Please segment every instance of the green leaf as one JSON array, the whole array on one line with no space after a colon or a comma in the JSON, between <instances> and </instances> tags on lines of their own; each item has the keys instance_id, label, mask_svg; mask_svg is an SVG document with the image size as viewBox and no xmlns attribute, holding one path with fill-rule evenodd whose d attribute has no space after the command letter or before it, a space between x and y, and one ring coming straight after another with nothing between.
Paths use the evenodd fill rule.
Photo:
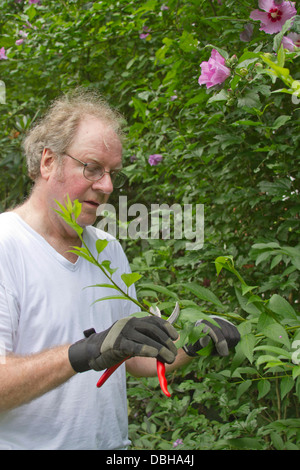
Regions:
<instances>
[{"instance_id":1,"label":"green leaf","mask_svg":"<svg viewBox=\"0 0 300 470\"><path fill-rule=\"evenodd\" d=\"M249 389L252 384L252 381L250 380L246 380L239 385L237 389L237 398L238 400L241 396L243 394Z\"/></svg>"},{"instance_id":2,"label":"green leaf","mask_svg":"<svg viewBox=\"0 0 300 470\"><path fill-rule=\"evenodd\" d=\"M215 259L215 265L217 273L218 276L223 268L234 274L239 280L242 284L246 285L246 284L242 277L239 273L234 267L233 257L231 256L220 256Z\"/></svg>"},{"instance_id":3,"label":"green leaf","mask_svg":"<svg viewBox=\"0 0 300 470\"><path fill-rule=\"evenodd\" d=\"M272 433L271 431L270 436L272 443L276 450L284 450L285 446L285 444L283 440L280 435L280 434L273 432Z\"/></svg>"},{"instance_id":4,"label":"green leaf","mask_svg":"<svg viewBox=\"0 0 300 470\"><path fill-rule=\"evenodd\" d=\"M274 356L270 355L260 355L256 362L257 367L258 367L262 364L266 363L270 364L270 363L275 361L276 360ZM280 364L285 364L283 363L278 360Z\"/></svg>"},{"instance_id":5,"label":"green leaf","mask_svg":"<svg viewBox=\"0 0 300 470\"><path fill-rule=\"evenodd\" d=\"M239 59L238 62L238 67L236 68L245 67L252 63L257 61L258 60L260 56L259 53L251 52L247 50L245 50L245 51Z\"/></svg>"},{"instance_id":6,"label":"green leaf","mask_svg":"<svg viewBox=\"0 0 300 470\"><path fill-rule=\"evenodd\" d=\"M103 239L98 239L96 242L96 248L99 255L104 249L105 249L109 242L107 241L109 240Z\"/></svg>"},{"instance_id":7,"label":"green leaf","mask_svg":"<svg viewBox=\"0 0 300 470\"><path fill-rule=\"evenodd\" d=\"M297 366L293 367L292 372L292 376L294 380L300 375L300 365L295 365Z\"/></svg>"},{"instance_id":8,"label":"green leaf","mask_svg":"<svg viewBox=\"0 0 300 470\"><path fill-rule=\"evenodd\" d=\"M232 372L231 377L238 377L242 378L242 374L257 375L257 369L253 367L238 367Z\"/></svg>"},{"instance_id":9,"label":"green leaf","mask_svg":"<svg viewBox=\"0 0 300 470\"><path fill-rule=\"evenodd\" d=\"M238 75L234 75L232 80L230 82L230 88L234 91L236 88L238 84L242 77Z\"/></svg>"},{"instance_id":10,"label":"green leaf","mask_svg":"<svg viewBox=\"0 0 300 470\"><path fill-rule=\"evenodd\" d=\"M76 199L75 201L74 199L73 206L70 199L68 195L68 200L70 204L70 211L74 216L75 222L81 213L82 208L82 204Z\"/></svg>"},{"instance_id":11,"label":"green leaf","mask_svg":"<svg viewBox=\"0 0 300 470\"><path fill-rule=\"evenodd\" d=\"M282 251L287 254L290 258L291 259L291 263L299 270L300 270L300 247L299 245L295 247L284 246L282 247Z\"/></svg>"},{"instance_id":12,"label":"green leaf","mask_svg":"<svg viewBox=\"0 0 300 470\"><path fill-rule=\"evenodd\" d=\"M290 342L286 331L283 326L278 323L274 322L274 323L269 325L264 328L262 332L265 336L274 341L283 344L289 349L290 347Z\"/></svg>"},{"instance_id":13,"label":"green leaf","mask_svg":"<svg viewBox=\"0 0 300 470\"><path fill-rule=\"evenodd\" d=\"M291 120L291 116L283 115L282 115L277 118L276 119L273 124L272 129L277 130L275 129L279 129L282 126L286 124L287 122Z\"/></svg>"},{"instance_id":14,"label":"green leaf","mask_svg":"<svg viewBox=\"0 0 300 470\"><path fill-rule=\"evenodd\" d=\"M73 205L71 201L69 195L67 195L66 206L65 206L56 200L55 201L61 210L53 209L56 213L58 213L67 224L72 228L73 228L80 238L83 232L83 228L76 222L76 219L80 214L81 210L81 205L78 201L74 201ZM76 214L76 218L75 217Z\"/></svg>"},{"instance_id":15,"label":"green leaf","mask_svg":"<svg viewBox=\"0 0 300 470\"><path fill-rule=\"evenodd\" d=\"M115 285L111 284L107 284L103 283L105 284L97 284L88 286L85 288L90 287L95 287L108 288L112 288L116 290L119 290Z\"/></svg>"},{"instance_id":16,"label":"green leaf","mask_svg":"<svg viewBox=\"0 0 300 470\"><path fill-rule=\"evenodd\" d=\"M275 353L276 355L286 357L287 359L291 359L291 354L290 352L276 346L268 345L260 345L256 347L255 346L255 351L259 351L259 350L263 351L267 351Z\"/></svg>"},{"instance_id":17,"label":"green leaf","mask_svg":"<svg viewBox=\"0 0 300 470\"><path fill-rule=\"evenodd\" d=\"M275 268L282 260L283 256L280 254L279 254L275 256L272 261L270 267L271 270Z\"/></svg>"},{"instance_id":18,"label":"green leaf","mask_svg":"<svg viewBox=\"0 0 300 470\"><path fill-rule=\"evenodd\" d=\"M267 260L271 256L273 252L271 251L265 251L261 253L257 256L255 263L257 267L260 263L261 263Z\"/></svg>"},{"instance_id":19,"label":"green leaf","mask_svg":"<svg viewBox=\"0 0 300 470\"><path fill-rule=\"evenodd\" d=\"M257 325L257 329L259 332L263 332L264 328L269 325L275 323L276 323L276 321L273 317L271 311L270 313L265 311L264 311L260 314Z\"/></svg>"},{"instance_id":20,"label":"green leaf","mask_svg":"<svg viewBox=\"0 0 300 470\"><path fill-rule=\"evenodd\" d=\"M209 98L208 102L209 104L215 102L223 101L227 101L229 96L227 91L223 89L219 93L215 94Z\"/></svg>"},{"instance_id":21,"label":"green leaf","mask_svg":"<svg viewBox=\"0 0 300 470\"><path fill-rule=\"evenodd\" d=\"M258 391L258 400L262 399L264 396L268 394L271 388L271 385L269 381L265 379L261 380L260 380L257 385Z\"/></svg>"},{"instance_id":22,"label":"green leaf","mask_svg":"<svg viewBox=\"0 0 300 470\"><path fill-rule=\"evenodd\" d=\"M200 307L189 307L181 310L180 317L181 320L194 323L200 319L205 320L220 328L220 325L212 318L204 312L202 311Z\"/></svg>"},{"instance_id":23,"label":"green leaf","mask_svg":"<svg viewBox=\"0 0 300 470\"><path fill-rule=\"evenodd\" d=\"M109 272L110 276L111 275L115 272L116 272L118 268L112 268L110 267L111 263L111 261L107 260L103 260L105 261L102 261L101 265L105 270Z\"/></svg>"},{"instance_id":24,"label":"green leaf","mask_svg":"<svg viewBox=\"0 0 300 470\"><path fill-rule=\"evenodd\" d=\"M31 22L34 18L36 16L37 12L34 6L34 5L31 4L30 7L29 7L25 10L27 15L28 15L29 22Z\"/></svg>"},{"instance_id":25,"label":"green leaf","mask_svg":"<svg viewBox=\"0 0 300 470\"><path fill-rule=\"evenodd\" d=\"M163 286L154 284L152 283L141 283L140 285L139 283L139 288L144 289L152 290L156 292L158 292L165 295L169 297L172 297L178 300L178 298L177 294L173 292L169 289Z\"/></svg>"},{"instance_id":26,"label":"green leaf","mask_svg":"<svg viewBox=\"0 0 300 470\"><path fill-rule=\"evenodd\" d=\"M274 361L270 361L266 364L265 369L276 368L283 366L285 366L285 363L281 362L283 361L277 360L272 360Z\"/></svg>"},{"instance_id":27,"label":"green leaf","mask_svg":"<svg viewBox=\"0 0 300 470\"><path fill-rule=\"evenodd\" d=\"M101 298L100 298L95 301L94 301L92 305L93 305L98 302L106 300L129 300L128 297L121 295L119 296L108 296Z\"/></svg>"},{"instance_id":28,"label":"green leaf","mask_svg":"<svg viewBox=\"0 0 300 470\"><path fill-rule=\"evenodd\" d=\"M146 116L146 105L140 100L138 98L132 97L132 101L136 111L135 116L141 115L142 120L145 120Z\"/></svg>"},{"instance_id":29,"label":"green leaf","mask_svg":"<svg viewBox=\"0 0 300 470\"><path fill-rule=\"evenodd\" d=\"M238 106L241 107L250 107L248 108L254 107L258 107L261 105L259 95L258 93L252 90L247 92L244 95L238 99Z\"/></svg>"},{"instance_id":30,"label":"green leaf","mask_svg":"<svg viewBox=\"0 0 300 470\"><path fill-rule=\"evenodd\" d=\"M298 318L296 313L293 308L288 301L281 296L277 294L273 294L268 303L268 308L275 313L279 315L283 318L289 318L296 319Z\"/></svg>"},{"instance_id":31,"label":"green leaf","mask_svg":"<svg viewBox=\"0 0 300 470\"><path fill-rule=\"evenodd\" d=\"M242 337L239 346L241 351L242 351L249 361L251 364L253 361L253 356L254 348L256 343L256 339L254 335L250 333L243 336Z\"/></svg>"},{"instance_id":32,"label":"green leaf","mask_svg":"<svg viewBox=\"0 0 300 470\"><path fill-rule=\"evenodd\" d=\"M121 275L121 277L127 287L129 287L136 282L143 276L138 273L128 273L130 274L125 273Z\"/></svg>"},{"instance_id":33,"label":"green leaf","mask_svg":"<svg viewBox=\"0 0 300 470\"><path fill-rule=\"evenodd\" d=\"M248 303L248 301L247 297L243 296L238 288L235 288L235 290L236 296L241 307L245 312L256 315L260 314L260 310L258 309L254 303Z\"/></svg>"},{"instance_id":34,"label":"green leaf","mask_svg":"<svg viewBox=\"0 0 300 470\"><path fill-rule=\"evenodd\" d=\"M280 384L281 399L282 399L291 391L295 384L293 378L289 377L285 377L281 379Z\"/></svg>"},{"instance_id":35,"label":"green leaf","mask_svg":"<svg viewBox=\"0 0 300 470\"><path fill-rule=\"evenodd\" d=\"M280 67L284 67L285 61L285 53L282 43L277 53L277 58L278 64Z\"/></svg>"},{"instance_id":36,"label":"green leaf","mask_svg":"<svg viewBox=\"0 0 300 470\"><path fill-rule=\"evenodd\" d=\"M73 249L67 251L70 253L72 253L87 260L89 262L95 265L96 265L96 263L92 256L89 254L88 250L84 247L73 247Z\"/></svg>"},{"instance_id":37,"label":"green leaf","mask_svg":"<svg viewBox=\"0 0 300 470\"><path fill-rule=\"evenodd\" d=\"M234 268L233 256L220 256L215 259L215 263L217 274L218 276L223 268L233 270Z\"/></svg>"},{"instance_id":38,"label":"green leaf","mask_svg":"<svg viewBox=\"0 0 300 470\"><path fill-rule=\"evenodd\" d=\"M194 294L196 297L202 300L210 302L219 307L222 308L223 306L222 304L215 294L208 289L195 283L192 282L188 284L180 284L180 286Z\"/></svg>"},{"instance_id":39,"label":"green leaf","mask_svg":"<svg viewBox=\"0 0 300 470\"><path fill-rule=\"evenodd\" d=\"M241 288L242 290L242 294L243 296L249 292L257 288L259 286L250 286L242 284ZM250 303L254 301L254 300L261 301L263 301L257 296L251 296L249 300L248 299L248 304L250 301Z\"/></svg>"}]
</instances>

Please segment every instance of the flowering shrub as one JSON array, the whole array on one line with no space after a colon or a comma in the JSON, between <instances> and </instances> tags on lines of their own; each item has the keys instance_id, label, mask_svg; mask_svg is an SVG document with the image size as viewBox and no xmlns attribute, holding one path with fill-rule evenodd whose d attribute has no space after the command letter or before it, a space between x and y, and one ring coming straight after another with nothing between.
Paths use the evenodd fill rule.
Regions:
<instances>
[{"instance_id":1,"label":"flowering shrub","mask_svg":"<svg viewBox=\"0 0 300 470\"><path fill-rule=\"evenodd\" d=\"M2 5L0 78L6 83L7 99L0 107L1 211L21 201L30 190L20 142L30 125L56 95L80 85L99 89L127 118L127 135L123 157L130 184L121 192L128 198L128 204L190 204L195 215L196 205L203 204L205 217L204 246L198 250L186 250L186 240L173 237L139 240L122 240L134 271L143 273L148 282L136 284L139 297L171 310L176 299L181 303L181 342L194 337L193 324L199 317L215 313L236 323L242 336L240 344L228 358L203 356L169 378L172 400L162 400L157 379L128 379L130 433L134 448L157 449L299 449L299 398L300 394L299 331L299 143L300 137L299 8L295 2L268 0L194 2L169 0L165 2L133 0L109 1L36 2L4 0ZM117 205L119 194L113 194L110 203ZM21 46L14 43L25 39Z\"/></svg>"}]
</instances>

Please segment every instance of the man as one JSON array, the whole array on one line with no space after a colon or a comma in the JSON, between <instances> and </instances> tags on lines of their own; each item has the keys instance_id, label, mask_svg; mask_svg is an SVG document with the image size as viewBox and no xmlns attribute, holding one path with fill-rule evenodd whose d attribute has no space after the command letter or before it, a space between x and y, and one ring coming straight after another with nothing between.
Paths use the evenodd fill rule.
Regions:
<instances>
[{"instance_id":1,"label":"man","mask_svg":"<svg viewBox=\"0 0 300 470\"><path fill-rule=\"evenodd\" d=\"M92 227L98 206L105 203L119 180L122 167L122 134L119 116L94 95L82 92L57 100L43 119L28 135L24 143L29 174L35 183L30 196L23 204L12 211L0 215L0 342L3 352L0 365L0 449L122 449L128 447L125 366L121 366L99 390L95 386L102 370L130 357L126 362L127 371L136 376L156 376L156 357L167 363L167 371L189 362L203 344L177 351L173 342L179 337L174 328L162 319L151 317L137 319L129 316L136 311L132 302L108 300L93 304L95 299L112 294L86 286L107 282L97 267L70 252L71 247L82 244L75 233L56 213L57 201L63 204L68 196L82 203L82 210L77 222L84 228L83 237L90 250L95 252L95 243L98 238L108 238L109 244L101 255L119 269L114 274L116 282L122 285L120 274L130 271L127 259L119 243L109 235ZM217 347L226 348L235 345L239 337L234 326L228 323L226 334L207 328ZM134 297L135 291L132 286L129 294ZM91 329L88 333L84 339L83 331Z\"/></svg>"}]
</instances>

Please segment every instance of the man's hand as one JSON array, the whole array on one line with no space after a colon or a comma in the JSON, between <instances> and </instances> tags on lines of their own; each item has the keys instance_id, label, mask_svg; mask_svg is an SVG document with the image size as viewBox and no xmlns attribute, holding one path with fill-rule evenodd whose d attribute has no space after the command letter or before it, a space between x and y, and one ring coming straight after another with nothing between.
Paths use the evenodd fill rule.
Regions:
<instances>
[{"instance_id":1,"label":"man's hand","mask_svg":"<svg viewBox=\"0 0 300 470\"><path fill-rule=\"evenodd\" d=\"M168 322L160 318L151 316L141 318L129 317L116 321L109 329L97 334L94 330L89 330L89 333L85 332L86 338L79 341L70 346L69 351L69 360L73 369L77 372L82 372L92 369L99 371L113 366L127 358L135 356L153 357L170 364L174 361L178 350L172 341L178 339L178 334L174 327Z\"/></svg>"},{"instance_id":2,"label":"man's hand","mask_svg":"<svg viewBox=\"0 0 300 470\"><path fill-rule=\"evenodd\" d=\"M202 337L194 344L188 344L183 347L183 349L189 356L196 357L198 352L207 345L211 339L214 343L215 349L217 353L221 356L227 356L229 353L229 349L234 348L240 340L240 335L236 327L229 321L224 319L217 316L212 315L211 317L219 326L219 327L208 321L204 320L200 320L195 323L195 327L203 324L205 325L202 331L208 335Z\"/></svg>"}]
</instances>

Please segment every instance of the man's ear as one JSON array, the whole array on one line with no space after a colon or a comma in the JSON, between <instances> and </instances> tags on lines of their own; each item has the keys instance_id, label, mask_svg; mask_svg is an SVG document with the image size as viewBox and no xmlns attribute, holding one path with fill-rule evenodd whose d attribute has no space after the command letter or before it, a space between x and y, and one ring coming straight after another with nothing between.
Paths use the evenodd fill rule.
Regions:
<instances>
[{"instance_id":1,"label":"man's ear","mask_svg":"<svg viewBox=\"0 0 300 470\"><path fill-rule=\"evenodd\" d=\"M41 177L44 179L48 179L50 175L53 171L57 158L55 154L53 153L51 149L45 148L44 147L41 159L40 168Z\"/></svg>"}]
</instances>

